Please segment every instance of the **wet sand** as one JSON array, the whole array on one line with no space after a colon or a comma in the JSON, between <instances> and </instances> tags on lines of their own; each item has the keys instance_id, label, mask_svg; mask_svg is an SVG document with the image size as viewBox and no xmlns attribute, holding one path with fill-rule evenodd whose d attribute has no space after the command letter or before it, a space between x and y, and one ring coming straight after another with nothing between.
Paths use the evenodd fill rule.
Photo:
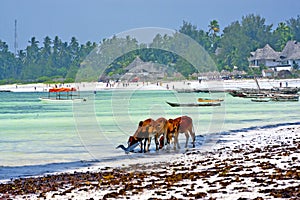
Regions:
<instances>
[{"instance_id":1,"label":"wet sand","mask_svg":"<svg viewBox=\"0 0 300 200\"><path fill-rule=\"evenodd\" d=\"M215 146L208 150L202 149L187 149L187 152L178 158L165 162L161 162L138 164L131 164L121 167L104 167L77 172L64 173L28 178L16 179L0 185L0 199L71 199L272 199L276 198L300 199L300 125L290 125L265 129L247 130L223 135Z\"/></svg>"}]
</instances>

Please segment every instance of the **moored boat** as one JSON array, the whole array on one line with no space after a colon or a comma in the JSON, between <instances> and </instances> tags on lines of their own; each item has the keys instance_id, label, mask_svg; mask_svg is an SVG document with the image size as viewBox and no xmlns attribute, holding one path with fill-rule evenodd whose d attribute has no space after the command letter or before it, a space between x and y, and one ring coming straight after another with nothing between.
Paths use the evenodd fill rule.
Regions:
<instances>
[{"instance_id":1,"label":"moored boat","mask_svg":"<svg viewBox=\"0 0 300 200\"><path fill-rule=\"evenodd\" d=\"M251 100L251 101L256 102L268 102L272 99L268 98L254 98L252 99Z\"/></svg>"},{"instance_id":2,"label":"moored boat","mask_svg":"<svg viewBox=\"0 0 300 200\"><path fill-rule=\"evenodd\" d=\"M198 102L199 102L214 103L224 101L224 99L210 99L202 98L198 98Z\"/></svg>"},{"instance_id":3,"label":"moored boat","mask_svg":"<svg viewBox=\"0 0 300 200\"><path fill-rule=\"evenodd\" d=\"M277 89L271 88L273 89L259 89L261 90L253 89L247 89L235 90L229 91L229 95L230 94L234 97L253 98L253 99L270 98L274 101L298 101L299 97L299 96L297 93L298 89L297 88L293 88Z\"/></svg>"},{"instance_id":4,"label":"moored boat","mask_svg":"<svg viewBox=\"0 0 300 200\"><path fill-rule=\"evenodd\" d=\"M56 102L63 103L75 103L87 101L86 100L85 98L68 99L60 99L52 98L40 97L39 100L44 102L53 103L58 103Z\"/></svg>"},{"instance_id":5,"label":"moored boat","mask_svg":"<svg viewBox=\"0 0 300 200\"><path fill-rule=\"evenodd\" d=\"M72 103L78 102L82 102L87 100L84 98L80 98L79 92L73 87L62 87L58 88L50 88L48 92L48 97L41 97L38 99L44 102L55 102L53 103L59 102L63 103L74 102ZM74 93L75 92L77 93ZM52 95L53 94L55 95Z\"/></svg>"},{"instance_id":6,"label":"moored boat","mask_svg":"<svg viewBox=\"0 0 300 200\"><path fill-rule=\"evenodd\" d=\"M272 96L272 100L275 101L299 101L299 95L295 94L276 94Z\"/></svg>"},{"instance_id":7,"label":"moored boat","mask_svg":"<svg viewBox=\"0 0 300 200\"><path fill-rule=\"evenodd\" d=\"M0 90L0 92L13 92L10 90Z\"/></svg>"},{"instance_id":8,"label":"moored boat","mask_svg":"<svg viewBox=\"0 0 300 200\"><path fill-rule=\"evenodd\" d=\"M199 103L179 103L165 102L168 104L173 107L198 107L213 106L219 106L222 104L218 103L201 103L203 104Z\"/></svg>"}]
</instances>

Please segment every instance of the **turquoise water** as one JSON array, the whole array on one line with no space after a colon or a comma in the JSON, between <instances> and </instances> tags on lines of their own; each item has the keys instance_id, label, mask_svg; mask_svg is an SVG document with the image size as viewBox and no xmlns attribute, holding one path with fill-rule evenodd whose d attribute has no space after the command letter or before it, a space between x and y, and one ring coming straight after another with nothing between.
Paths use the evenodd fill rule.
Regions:
<instances>
[{"instance_id":1,"label":"turquoise water","mask_svg":"<svg viewBox=\"0 0 300 200\"><path fill-rule=\"evenodd\" d=\"M129 135L133 134L137 127L139 121L149 118L155 119L159 117L174 118L183 115L189 115L193 119L196 135L203 135L242 129L257 126L263 126L275 124L299 122L300 102L271 102L259 103L246 99L233 97L228 94L218 93L211 94L205 93L178 93L171 91L147 91L134 90L130 91L98 91L95 96L91 91L80 94L88 99L84 103L47 103L39 101L38 98L47 94L41 93L0 93L0 179L7 178L7 173L15 174L14 170L19 167L32 166L43 166L55 163L73 163L92 160L112 160L124 158L124 152L114 148L120 144L126 144ZM196 103L198 97L225 98L220 107L170 107L166 102ZM183 134L180 138L184 140Z\"/></svg>"}]
</instances>

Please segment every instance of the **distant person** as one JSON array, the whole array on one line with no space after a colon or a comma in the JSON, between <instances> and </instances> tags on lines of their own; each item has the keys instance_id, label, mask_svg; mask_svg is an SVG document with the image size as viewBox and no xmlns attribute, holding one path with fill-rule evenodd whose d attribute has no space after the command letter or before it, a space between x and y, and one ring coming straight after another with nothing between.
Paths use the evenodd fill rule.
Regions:
<instances>
[{"instance_id":1,"label":"distant person","mask_svg":"<svg viewBox=\"0 0 300 200\"><path fill-rule=\"evenodd\" d=\"M282 86L282 82L280 82L279 86L280 84L280 89Z\"/></svg>"},{"instance_id":2,"label":"distant person","mask_svg":"<svg viewBox=\"0 0 300 200\"><path fill-rule=\"evenodd\" d=\"M286 82L286 87L288 87L288 82Z\"/></svg>"}]
</instances>

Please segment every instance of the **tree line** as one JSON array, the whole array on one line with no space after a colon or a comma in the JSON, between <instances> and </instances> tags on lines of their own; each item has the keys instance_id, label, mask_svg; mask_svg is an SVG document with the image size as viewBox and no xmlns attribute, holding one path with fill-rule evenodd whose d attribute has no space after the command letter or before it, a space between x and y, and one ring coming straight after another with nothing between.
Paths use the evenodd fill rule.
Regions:
<instances>
[{"instance_id":1,"label":"tree line","mask_svg":"<svg viewBox=\"0 0 300 200\"><path fill-rule=\"evenodd\" d=\"M72 37L70 42L63 42L57 35L53 40L47 36L46 36L43 41L41 46L34 36L28 41L29 45L23 50L19 50L17 55L15 55L9 51L8 45L4 42L0 40L0 83L5 84L5 83L24 82L44 82L61 81L72 82L82 61L98 44L87 41L89 42L80 45L75 37Z\"/></svg>"},{"instance_id":2,"label":"tree line","mask_svg":"<svg viewBox=\"0 0 300 200\"><path fill-rule=\"evenodd\" d=\"M251 14L243 17L240 21L235 21L226 27L221 31L220 26L217 20L212 20L208 25L207 30L198 29L197 26L185 21L179 28L178 32L187 35L202 46L209 54L216 64L219 70L232 70L235 65L240 70L248 71L248 59L250 52L269 44L277 51L282 51L287 41L292 40L300 41L300 16L279 23L274 30L272 24L266 24L266 20L262 17L258 15ZM79 44L78 40L73 36L69 42L64 42L57 35L53 40L47 35L42 42L37 41L34 36L30 39L26 48L18 51L17 55L11 52L6 42L0 40L0 83L29 82L50 82L55 80L69 82L73 82L81 63L92 50L99 45L107 45L113 42L120 41L120 39L115 37L108 39L104 39L99 43L89 41L84 44ZM121 41L127 45L140 46L139 49L128 53L114 60L105 70L105 74L112 77L124 73L126 66L130 63L138 56L145 61L150 61L170 66L175 69L186 77L198 71L189 62L179 55L160 49L155 48L158 44L167 46L171 46L172 40L176 40L176 34L172 36L162 35L157 35L148 48L143 44L138 44L134 38L127 38ZM107 56L110 56L109 51Z\"/></svg>"}]
</instances>

